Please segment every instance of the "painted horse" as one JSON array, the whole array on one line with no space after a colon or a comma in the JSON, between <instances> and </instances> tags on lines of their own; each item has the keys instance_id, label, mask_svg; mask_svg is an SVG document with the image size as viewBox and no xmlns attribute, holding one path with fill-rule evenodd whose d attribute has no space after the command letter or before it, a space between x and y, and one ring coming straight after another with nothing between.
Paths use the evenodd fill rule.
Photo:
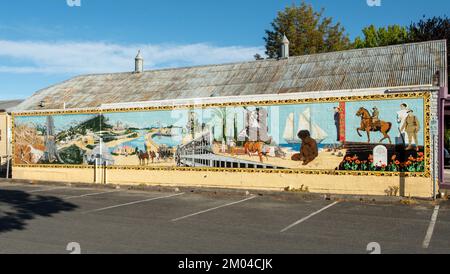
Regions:
<instances>
[{"instance_id":1,"label":"painted horse","mask_svg":"<svg viewBox=\"0 0 450 274\"><path fill-rule=\"evenodd\" d=\"M265 143L263 142L251 142L249 141L244 144L245 153L252 157L252 154L256 154L255 153L259 156L261 164L262 162L263 164L263 156L265 156L268 161L268 159L266 151L264 151Z\"/></svg>"},{"instance_id":2,"label":"painted horse","mask_svg":"<svg viewBox=\"0 0 450 274\"><path fill-rule=\"evenodd\" d=\"M141 149L137 154L137 155L139 159L140 165L148 165L150 160L150 154L147 152L143 152Z\"/></svg>"},{"instance_id":3,"label":"painted horse","mask_svg":"<svg viewBox=\"0 0 450 274\"><path fill-rule=\"evenodd\" d=\"M369 144L371 141L370 136L370 132L380 132L382 133L384 137L380 141L381 144L384 140L388 139L390 144L392 144L392 140L388 134L392 128L392 123L383 121L379 121L376 123L373 122L373 119L368 110L362 107L358 110L356 116L361 117L361 124L360 128L357 128L357 132L360 137L362 137L360 130L367 133L368 141Z\"/></svg>"},{"instance_id":4,"label":"painted horse","mask_svg":"<svg viewBox=\"0 0 450 274\"><path fill-rule=\"evenodd\" d=\"M156 158L157 160L157 155L154 151L150 151L149 153L148 151L149 156L151 159L152 163L156 162L155 161Z\"/></svg>"}]
</instances>

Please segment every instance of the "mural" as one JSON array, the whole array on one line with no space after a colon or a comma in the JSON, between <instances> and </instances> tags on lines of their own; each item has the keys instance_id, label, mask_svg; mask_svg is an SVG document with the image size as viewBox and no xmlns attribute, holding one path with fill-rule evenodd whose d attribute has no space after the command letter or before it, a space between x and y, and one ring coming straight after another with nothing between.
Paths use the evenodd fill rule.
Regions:
<instances>
[{"instance_id":1,"label":"mural","mask_svg":"<svg viewBox=\"0 0 450 274\"><path fill-rule=\"evenodd\" d=\"M82 114L74 113L23 114L14 116L14 165L79 165L134 166L154 168L171 168L175 167L286 170L369 171L420 173L426 170L426 102L425 94L402 98L387 95L380 99L368 100L358 100L350 98L312 102L301 101L289 103L277 102L258 104L238 104L226 106L203 106L199 108L151 109ZM386 148L388 161L379 161L373 150L380 145Z\"/></svg>"}]
</instances>

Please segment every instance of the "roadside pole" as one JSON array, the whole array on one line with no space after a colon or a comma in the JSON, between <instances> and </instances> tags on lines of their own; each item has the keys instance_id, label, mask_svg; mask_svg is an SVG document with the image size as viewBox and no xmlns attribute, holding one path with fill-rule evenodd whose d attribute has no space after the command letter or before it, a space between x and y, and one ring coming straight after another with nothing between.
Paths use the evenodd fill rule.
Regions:
<instances>
[{"instance_id":1,"label":"roadside pole","mask_svg":"<svg viewBox=\"0 0 450 274\"><path fill-rule=\"evenodd\" d=\"M98 183L97 182L97 171L98 161L97 157L95 157L94 164L94 184Z\"/></svg>"},{"instance_id":2,"label":"roadside pole","mask_svg":"<svg viewBox=\"0 0 450 274\"><path fill-rule=\"evenodd\" d=\"M432 150L433 168L433 200L436 200L436 167L435 150L435 139L436 137L434 133L432 136Z\"/></svg>"},{"instance_id":3,"label":"roadside pole","mask_svg":"<svg viewBox=\"0 0 450 274\"><path fill-rule=\"evenodd\" d=\"M6 157L6 179L9 179L9 175L10 171L9 173L10 167L10 157L8 154Z\"/></svg>"},{"instance_id":4,"label":"roadside pole","mask_svg":"<svg viewBox=\"0 0 450 274\"><path fill-rule=\"evenodd\" d=\"M106 186L107 182L107 162L105 161L103 161L103 184L105 184Z\"/></svg>"}]
</instances>

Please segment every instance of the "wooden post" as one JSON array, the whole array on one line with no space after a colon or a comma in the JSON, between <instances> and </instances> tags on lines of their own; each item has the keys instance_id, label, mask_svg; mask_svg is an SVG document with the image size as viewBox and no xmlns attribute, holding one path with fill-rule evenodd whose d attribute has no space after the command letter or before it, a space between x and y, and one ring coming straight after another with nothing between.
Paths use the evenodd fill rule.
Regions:
<instances>
[{"instance_id":1,"label":"wooden post","mask_svg":"<svg viewBox=\"0 0 450 274\"><path fill-rule=\"evenodd\" d=\"M7 166L6 175L6 179L9 179L10 171L9 173L10 165L9 157L10 159L9 154L6 158L6 168Z\"/></svg>"}]
</instances>

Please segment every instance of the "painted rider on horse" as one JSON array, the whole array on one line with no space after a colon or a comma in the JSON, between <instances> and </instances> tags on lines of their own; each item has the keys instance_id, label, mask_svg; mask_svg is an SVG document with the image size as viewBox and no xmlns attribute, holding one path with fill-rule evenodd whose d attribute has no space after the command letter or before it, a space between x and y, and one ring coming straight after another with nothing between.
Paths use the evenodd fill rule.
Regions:
<instances>
[{"instance_id":1,"label":"painted rider on horse","mask_svg":"<svg viewBox=\"0 0 450 274\"><path fill-rule=\"evenodd\" d=\"M379 118L380 113L377 107L375 107L373 108L372 117L372 125L374 129L378 129L381 128L381 122Z\"/></svg>"}]
</instances>

